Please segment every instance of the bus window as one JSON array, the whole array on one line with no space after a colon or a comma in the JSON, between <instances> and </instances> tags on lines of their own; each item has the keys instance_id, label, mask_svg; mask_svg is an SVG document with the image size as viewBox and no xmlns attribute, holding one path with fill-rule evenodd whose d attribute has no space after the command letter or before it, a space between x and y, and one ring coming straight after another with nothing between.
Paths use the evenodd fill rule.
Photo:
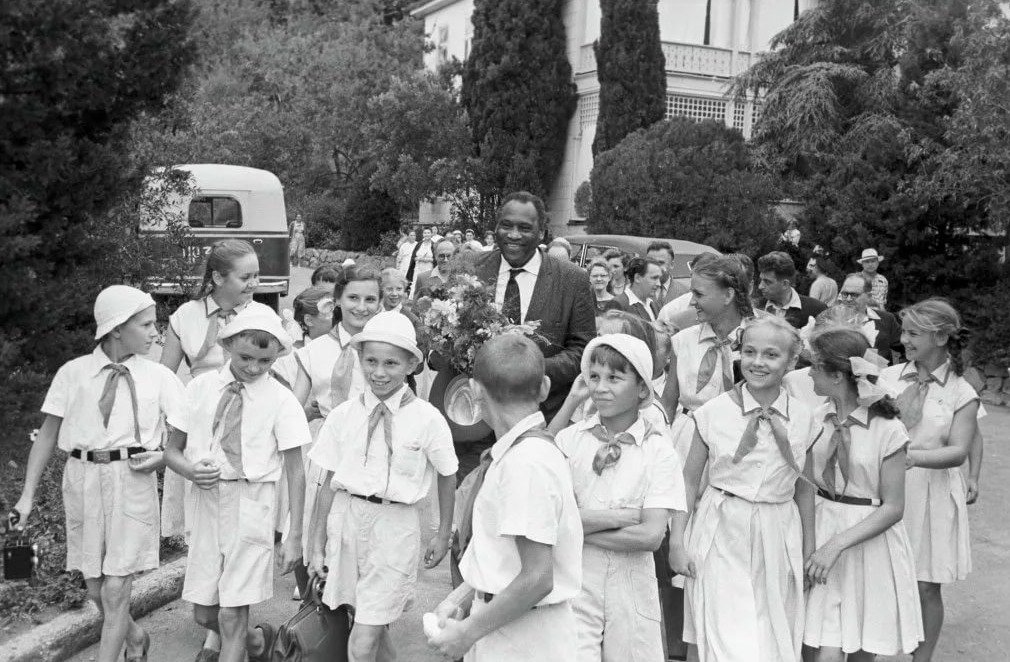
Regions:
<instances>
[{"instance_id":1,"label":"bus window","mask_svg":"<svg viewBox=\"0 0 1010 662\"><path fill-rule=\"evenodd\" d=\"M238 228L242 226L242 214L240 205L234 198L223 196L197 196L190 202L188 215L189 225L195 228L225 227L230 228Z\"/></svg>"}]
</instances>

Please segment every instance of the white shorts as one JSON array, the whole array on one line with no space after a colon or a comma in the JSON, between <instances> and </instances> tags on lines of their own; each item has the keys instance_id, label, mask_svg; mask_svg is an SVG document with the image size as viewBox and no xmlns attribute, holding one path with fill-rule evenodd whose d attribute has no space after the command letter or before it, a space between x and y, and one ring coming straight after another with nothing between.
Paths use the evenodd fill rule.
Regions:
<instances>
[{"instance_id":1,"label":"white shorts","mask_svg":"<svg viewBox=\"0 0 1010 662\"><path fill-rule=\"evenodd\" d=\"M492 632L476 642L464 657L464 662L502 662L507 661L530 662L574 662L576 658L576 628L575 619L568 602L534 608L518 619ZM475 598L471 611L471 617L489 607L481 600Z\"/></svg>"},{"instance_id":2,"label":"white shorts","mask_svg":"<svg viewBox=\"0 0 1010 662\"><path fill-rule=\"evenodd\" d=\"M86 579L104 576L125 576L159 567L159 510L156 472L144 473L133 471L126 460L100 464L68 457L63 476L62 491L66 518L67 570L80 570Z\"/></svg>"},{"instance_id":3,"label":"white shorts","mask_svg":"<svg viewBox=\"0 0 1010 662\"><path fill-rule=\"evenodd\" d=\"M206 490L193 486L194 505L188 557L182 597L191 603L207 606L235 607L255 604L269 599L273 593L275 482L251 483L244 481L219 481L213 488Z\"/></svg>"},{"instance_id":4,"label":"white shorts","mask_svg":"<svg viewBox=\"0 0 1010 662\"><path fill-rule=\"evenodd\" d=\"M355 608L355 622L365 625L384 625L395 622L410 605L415 592L420 554L420 535L417 508L413 505L377 504L339 492L335 496L327 523L327 538L326 561L329 571L323 598L325 604L334 609L344 604Z\"/></svg>"}]
</instances>

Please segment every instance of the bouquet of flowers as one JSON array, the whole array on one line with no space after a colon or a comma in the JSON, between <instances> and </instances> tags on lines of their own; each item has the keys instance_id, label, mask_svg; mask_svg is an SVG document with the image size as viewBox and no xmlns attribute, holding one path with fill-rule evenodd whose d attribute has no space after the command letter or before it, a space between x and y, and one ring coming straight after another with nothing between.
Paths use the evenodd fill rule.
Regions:
<instances>
[{"instance_id":1,"label":"bouquet of flowers","mask_svg":"<svg viewBox=\"0 0 1010 662\"><path fill-rule=\"evenodd\" d=\"M439 353L453 369L465 375L472 374L474 358L478 349L489 339L507 333L519 333L542 343L544 339L538 332L539 322L533 321L518 325L511 324L494 301L494 290L483 284L474 275L462 273L451 276L445 286L435 289L430 296L421 298L415 305L414 310L426 328L426 339L430 349Z\"/></svg>"}]
</instances>

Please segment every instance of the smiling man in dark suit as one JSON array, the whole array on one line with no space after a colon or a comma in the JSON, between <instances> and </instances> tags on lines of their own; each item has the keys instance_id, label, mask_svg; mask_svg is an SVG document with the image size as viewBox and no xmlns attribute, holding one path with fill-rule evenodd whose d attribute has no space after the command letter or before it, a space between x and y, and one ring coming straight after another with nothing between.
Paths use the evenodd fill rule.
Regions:
<instances>
[{"instance_id":1,"label":"smiling man in dark suit","mask_svg":"<svg viewBox=\"0 0 1010 662\"><path fill-rule=\"evenodd\" d=\"M495 300L515 324L539 320L539 333L550 341L550 346L543 349L546 362L546 373L551 383L548 398L540 405L548 423L560 407L579 373L582 353L587 343L596 335L595 320L595 301L586 272L570 262L562 262L537 249L547 227L546 209L540 198L528 192L517 192L507 195L497 214L494 250L477 254L474 260L477 278L495 288Z\"/></svg>"}]
</instances>

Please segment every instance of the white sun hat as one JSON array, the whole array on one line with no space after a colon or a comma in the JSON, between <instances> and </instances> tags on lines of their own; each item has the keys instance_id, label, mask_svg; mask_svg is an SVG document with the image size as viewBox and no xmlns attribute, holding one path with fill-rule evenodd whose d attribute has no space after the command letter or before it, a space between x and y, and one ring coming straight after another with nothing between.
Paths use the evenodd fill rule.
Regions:
<instances>
[{"instance_id":1,"label":"white sun hat","mask_svg":"<svg viewBox=\"0 0 1010 662\"><path fill-rule=\"evenodd\" d=\"M352 337L351 344L360 350L363 343L368 342L384 342L403 349L411 353L420 361L424 360L423 354L417 346L416 332L412 323L406 316L397 311L384 311L374 316L367 322L362 331Z\"/></svg>"},{"instance_id":2,"label":"white sun hat","mask_svg":"<svg viewBox=\"0 0 1010 662\"><path fill-rule=\"evenodd\" d=\"M872 248L868 248L863 250L860 258L856 260L857 263L861 263L866 260L875 259L879 261L883 261L884 257L878 254L877 250Z\"/></svg>"},{"instance_id":3,"label":"white sun hat","mask_svg":"<svg viewBox=\"0 0 1010 662\"><path fill-rule=\"evenodd\" d=\"M94 315L96 323L95 340L100 339L122 324L126 322L134 315L156 304L149 294L131 286L121 285L112 285L102 290L95 299L94 308Z\"/></svg>"},{"instance_id":4,"label":"white sun hat","mask_svg":"<svg viewBox=\"0 0 1010 662\"><path fill-rule=\"evenodd\" d=\"M628 334L619 333L617 334L605 334L592 339L587 345L582 355L581 366L582 378L588 382L588 376L592 362L591 357L593 350L600 346L607 346L613 349L625 357L642 380L648 387L648 398L640 404L640 408L647 406L652 402L654 395L652 382L653 364L653 358L648 346L645 342Z\"/></svg>"},{"instance_id":5,"label":"white sun hat","mask_svg":"<svg viewBox=\"0 0 1010 662\"><path fill-rule=\"evenodd\" d=\"M291 352L293 345L291 337L284 328L281 318L274 313L247 307L236 315L221 331L218 335L219 342L245 331L256 330L268 333L276 338L283 348L279 356L283 356Z\"/></svg>"}]
</instances>

